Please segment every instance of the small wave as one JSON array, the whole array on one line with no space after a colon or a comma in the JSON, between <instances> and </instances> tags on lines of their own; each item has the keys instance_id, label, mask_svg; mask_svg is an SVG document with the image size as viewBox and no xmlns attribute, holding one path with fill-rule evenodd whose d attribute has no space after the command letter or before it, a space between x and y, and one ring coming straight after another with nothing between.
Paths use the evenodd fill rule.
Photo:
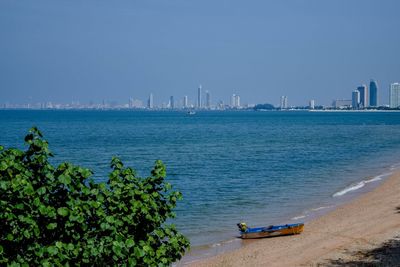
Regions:
<instances>
[{"instance_id":1,"label":"small wave","mask_svg":"<svg viewBox=\"0 0 400 267\"><path fill-rule=\"evenodd\" d=\"M334 194L333 197L338 197L343 195L349 192L357 190L365 186L365 182L363 181L361 182L360 182L356 184L346 188Z\"/></svg>"},{"instance_id":2,"label":"small wave","mask_svg":"<svg viewBox=\"0 0 400 267\"><path fill-rule=\"evenodd\" d=\"M372 178L373 179L364 180L355 184L349 186L344 189L333 194L333 197L337 197L342 196L347 193L353 191L357 190L363 187L367 184L373 182L379 181L383 179L382 178L389 176L391 173L385 173Z\"/></svg>"},{"instance_id":3,"label":"small wave","mask_svg":"<svg viewBox=\"0 0 400 267\"><path fill-rule=\"evenodd\" d=\"M308 216L304 215L299 215L301 216L296 216L292 218L291 219L291 220L295 220L302 219Z\"/></svg>"},{"instance_id":4,"label":"small wave","mask_svg":"<svg viewBox=\"0 0 400 267\"><path fill-rule=\"evenodd\" d=\"M313 211L318 211L323 209L330 208L330 206L321 206L321 207L310 209Z\"/></svg>"},{"instance_id":5,"label":"small wave","mask_svg":"<svg viewBox=\"0 0 400 267\"><path fill-rule=\"evenodd\" d=\"M237 241L239 240L235 238L236 239L232 239L224 240L223 241L211 244L211 247L214 248L222 246L225 246Z\"/></svg>"},{"instance_id":6,"label":"small wave","mask_svg":"<svg viewBox=\"0 0 400 267\"><path fill-rule=\"evenodd\" d=\"M398 164L393 164L390 168L391 171L398 170L400 169L400 163L396 163Z\"/></svg>"}]
</instances>

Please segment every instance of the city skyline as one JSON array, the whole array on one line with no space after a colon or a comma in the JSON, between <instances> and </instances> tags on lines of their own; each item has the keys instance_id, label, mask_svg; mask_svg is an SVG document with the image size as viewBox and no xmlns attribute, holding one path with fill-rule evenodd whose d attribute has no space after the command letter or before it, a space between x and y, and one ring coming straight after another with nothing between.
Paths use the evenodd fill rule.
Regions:
<instances>
[{"instance_id":1,"label":"city skyline","mask_svg":"<svg viewBox=\"0 0 400 267\"><path fill-rule=\"evenodd\" d=\"M316 105L324 108L349 109L347 108L358 109L380 107L384 107L397 108L396 104L400 102L400 94L399 83L395 82L390 83L388 104L379 104L380 94L381 90L376 79L370 79L369 87L365 84L358 85L356 89L351 92L351 99L342 98L334 99L331 105L323 105L318 103L312 98L308 100L308 104L300 105L293 105L288 103L288 96L280 96L279 104L277 105L270 103L246 103L242 104L240 95L233 93L230 98L230 101L226 102L219 100L214 103L211 100L211 94L209 90L202 91L202 85L197 86L197 96L194 101L190 101L188 95L184 95L182 99L176 101L174 96L169 96L168 101L164 102L155 103L153 93L149 94L147 101L143 101L134 97L130 97L126 103L109 102L104 100L100 103L89 102L85 104L78 101L67 103L40 102L32 103L0 103L0 108L13 108L17 107L30 108L105 108L132 108L163 109L200 109L217 110L251 108L258 104L271 104L277 108L281 109L300 108L308 107L310 109L314 109Z\"/></svg>"},{"instance_id":2,"label":"city skyline","mask_svg":"<svg viewBox=\"0 0 400 267\"><path fill-rule=\"evenodd\" d=\"M0 44L0 102L65 102L99 103L106 101L124 103L131 97L145 102L150 92L167 102L171 95L175 96L175 102L186 94L189 99L195 99L197 93L191 89L200 84L211 93L213 102L221 100L228 104L232 93L240 95L242 103L256 103L261 102L279 105L280 95L288 96L289 105L303 105L313 98L317 104L329 105L332 100L345 96L367 77L377 78L380 88L389 88L391 82L399 80L400 60L399 37L400 19L396 11L400 8L400 2L393 0L381 2L369 0L363 1L281 1L258 1L246 3L240 1L218 2L211 1L191 2L179 0L171 2L159 1L120 1L116 3L90 0L83 2L71 2L40 0L34 2L5 0L0 2L0 33L2 37ZM382 104L386 104L390 93L386 89L381 91Z\"/></svg>"}]
</instances>

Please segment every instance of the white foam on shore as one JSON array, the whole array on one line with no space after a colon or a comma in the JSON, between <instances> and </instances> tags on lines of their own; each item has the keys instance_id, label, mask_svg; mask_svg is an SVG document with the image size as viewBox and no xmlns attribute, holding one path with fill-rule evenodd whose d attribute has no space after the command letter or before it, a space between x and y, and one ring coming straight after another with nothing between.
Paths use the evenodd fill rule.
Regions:
<instances>
[{"instance_id":1,"label":"white foam on shore","mask_svg":"<svg viewBox=\"0 0 400 267\"><path fill-rule=\"evenodd\" d=\"M297 220L302 219L308 217L305 215L299 215L301 216L296 216L290 219L293 220Z\"/></svg>"},{"instance_id":2,"label":"white foam on shore","mask_svg":"<svg viewBox=\"0 0 400 267\"><path fill-rule=\"evenodd\" d=\"M399 170L400 168L400 163L396 163L398 164L393 164L390 168L391 171Z\"/></svg>"},{"instance_id":3,"label":"white foam on shore","mask_svg":"<svg viewBox=\"0 0 400 267\"><path fill-rule=\"evenodd\" d=\"M313 211L318 211L324 209L330 208L332 206L321 206L321 207L310 209Z\"/></svg>"},{"instance_id":4,"label":"white foam on shore","mask_svg":"<svg viewBox=\"0 0 400 267\"><path fill-rule=\"evenodd\" d=\"M322 206L320 207L314 208L307 210L301 215L296 216L291 218L290 220L294 220L295 221L301 219L303 219L310 216L310 215L312 216L315 212L330 208L333 206Z\"/></svg>"},{"instance_id":5,"label":"white foam on shore","mask_svg":"<svg viewBox=\"0 0 400 267\"><path fill-rule=\"evenodd\" d=\"M364 187L367 184L372 182L376 182L382 180L382 178L386 177L392 174L392 172L388 172L390 173L385 173L377 176L371 179L365 180L362 181L355 184L353 184L333 194L333 197L339 197L344 195L348 193L359 189Z\"/></svg>"}]
</instances>

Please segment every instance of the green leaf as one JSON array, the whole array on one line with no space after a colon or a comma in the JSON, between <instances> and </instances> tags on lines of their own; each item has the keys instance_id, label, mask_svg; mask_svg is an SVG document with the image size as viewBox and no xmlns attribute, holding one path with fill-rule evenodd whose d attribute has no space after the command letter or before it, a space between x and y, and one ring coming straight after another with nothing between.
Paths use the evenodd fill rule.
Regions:
<instances>
[{"instance_id":1,"label":"green leaf","mask_svg":"<svg viewBox=\"0 0 400 267\"><path fill-rule=\"evenodd\" d=\"M106 219L107 222L111 224L114 223L114 217L112 216L107 216Z\"/></svg>"},{"instance_id":2,"label":"green leaf","mask_svg":"<svg viewBox=\"0 0 400 267\"><path fill-rule=\"evenodd\" d=\"M110 228L110 225L108 223L104 223L104 222L100 224L101 229L106 230Z\"/></svg>"},{"instance_id":3,"label":"green leaf","mask_svg":"<svg viewBox=\"0 0 400 267\"><path fill-rule=\"evenodd\" d=\"M51 223L47 225L47 229L51 230L56 228L57 227L57 223Z\"/></svg>"},{"instance_id":4,"label":"green leaf","mask_svg":"<svg viewBox=\"0 0 400 267\"><path fill-rule=\"evenodd\" d=\"M68 216L69 212L68 208L64 207L61 207L57 209L57 213L62 216L64 216L62 217Z\"/></svg>"},{"instance_id":5,"label":"green leaf","mask_svg":"<svg viewBox=\"0 0 400 267\"><path fill-rule=\"evenodd\" d=\"M134 254L136 257L137 258L142 258L145 254L143 250L137 247L134 247Z\"/></svg>"},{"instance_id":6,"label":"green leaf","mask_svg":"<svg viewBox=\"0 0 400 267\"><path fill-rule=\"evenodd\" d=\"M25 206L24 205L23 203L18 203L20 204L15 205L15 208L21 210L23 210Z\"/></svg>"},{"instance_id":7,"label":"green leaf","mask_svg":"<svg viewBox=\"0 0 400 267\"><path fill-rule=\"evenodd\" d=\"M9 182L5 181L0 181L0 189L4 190L8 190L7 189L9 185Z\"/></svg>"},{"instance_id":8,"label":"green leaf","mask_svg":"<svg viewBox=\"0 0 400 267\"><path fill-rule=\"evenodd\" d=\"M87 170L86 168L82 170L81 173L83 177L87 178L91 176L92 175L92 171L88 169Z\"/></svg>"},{"instance_id":9,"label":"green leaf","mask_svg":"<svg viewBox=\"0 0 400 267\"><path fill-rule=\"evenodd\" d=\"M14 237L10 232L9 235L8 233L6 238L8 239L6 240L13 241Z\"/></svg>"},{"instance_id":10,"label":"green leaf","mask_svg":"<svg viewBox=\"0 0 400 267\"><path fill-rule=\"evenodd\" d=\"M47 210L48 211L45 205L41 204L38 209L41 214L43 215L47 214Z\"/></svg>"},{"instance_id":11,"label":"green leaf","mask_svg":"<svg viewBox=\"0 0 400 267\"><path fill-rule=\"evenodd\" d=\"M37 198L39 197L35 198L33 202L34 206L39 206L41 203L39 198Z\"/></svg>"},{"instance_id":12,"label":"green leaf","mask_svg":"<svg viewBox=\"0 0 400 267\"><path fill-rule=\"evenodd\" d=\"M129 248L134 246L135 242L131 239L127 239L125 242L126 247L128 247Z\"/></svg>"},{"instance_id":13,"label":"green leaf","mask_svg":"<svg viewBox=\"0 0 400 267\"><path fill-rule=\"evenodd\" d=\"M28 195L33 195L34 193L34 189L31 184L29 184L25 186L24 192Z\"/></svg>"},{"instance_id":14,"label":"green leaf","mask_svg":"<svg viewBox=\"0 0 400 267\"><path fill-rule=\"evenodd\" d=\"M143 251L148 252L152 250L150 246L146 245L143 247Z\"/></svg>"},{"instance_id":15,"label":"green leaf","mask_svg":"<svg viewBox=\"0 0 400 267\"><path fill-rule=\"evenodd\" d=\"M58 251L57 247L53 246L49 246L47 249L47 251L49 254L54 256L55 255L59 252Z\"/></svg>"},{"instance_id":16,"label":"green leaf","mask_svg":"<svg viewBox=\"0 0 400 267\"><path fill-rule=\"evenodd\" d=\"M26 238L30 238L31 236L31 234L29 230L24 230L23 234Z\"/></svg>"},{"instance_id":17,"label":"green leaf","mask_svg":"<svg viewBox=\"0 0 400 267\"><path fill-rule=\"evenodd\" d=\"M39 187L41 188L37 189L37 193L40 195L42 195L46 193L46 188L44 187Z\"/></svg>"},{"instance_id":18,"label":"green leaf","mask_svg":"<svg viewBox=\"0 0 400 267\"><path fill-rule=\"evenodd\" d=\"M137 262L135 258L129 258L128 261L129 266L136 266L137 264Z\"/></svg>"},{"instance_id":19,"label":"green leaf","mask_svg":"<svg viewBox=\"0 0 400 267\"><path fill-rule=\"evenodd\" d=\"M60 175L58 178L59 182L65 184L65 185L69 185L71 182L71 177L68 175Z\"/></svg>"},{"instance_id":20,"label":"green leaf","mask_svg":"<svg viewBox=\"0 0 400 267\"><path fill-rule=\"evenodd\" d=\"M117 256L121 256L122 255L121 251L122 253L122 248L120 246L118 242L114 241L113 244L112 249L113 251Z\"/></svg>"},{"instance_id":21,"label":"green leaf","mask_svg":"<svg viewBox=\"0 0 400 267\"><path fill-rule=\"evenodd\" d=\"M74 245L71 243L70 243L67 245L67 249L71 251L74 250Z\"/></svg>"},{"instance_id":22,"label":"green leaf","mask_svg":"<svg viewBox=\"0 0 400 267\"><path fill-rule=\"evenodd\" d=\"M6 170L8 166L6 162L2 161L0 163L0 171L2 171Z\"/></svg>"}]
</instances>

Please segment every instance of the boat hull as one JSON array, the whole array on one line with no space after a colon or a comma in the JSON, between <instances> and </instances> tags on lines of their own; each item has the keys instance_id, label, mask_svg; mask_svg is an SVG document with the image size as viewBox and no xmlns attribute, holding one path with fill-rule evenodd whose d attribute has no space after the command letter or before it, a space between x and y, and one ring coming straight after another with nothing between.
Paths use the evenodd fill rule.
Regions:
<instances>
[{"instance_id":1,"label":"boat hull","mask_svg":"<svg viewBox=\"0 0 400 267\"><path fill-rule=\"evenodd\" d=\"M297 224L281 225L275 226L256 228L248 228L245 232L241 232L241 238L244 239L251 239L260 238L271 237L288 235L292 235L299 234L303 231L304 227L304 223L301 223Z\"/></svg>"}]
</instances>

